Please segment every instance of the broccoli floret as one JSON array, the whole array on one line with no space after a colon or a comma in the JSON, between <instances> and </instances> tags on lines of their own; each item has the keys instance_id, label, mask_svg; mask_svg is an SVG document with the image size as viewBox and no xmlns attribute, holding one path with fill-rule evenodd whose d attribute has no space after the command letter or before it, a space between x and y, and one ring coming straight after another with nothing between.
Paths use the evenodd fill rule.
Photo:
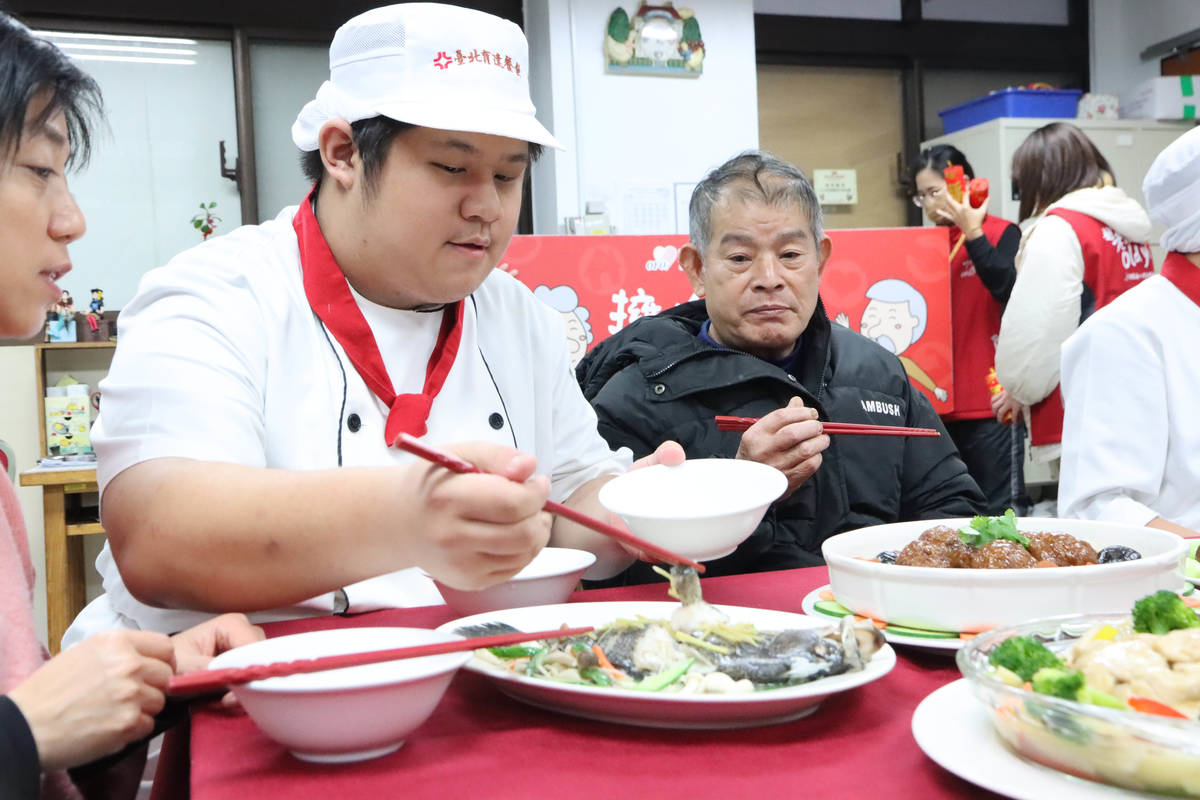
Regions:
<instances>
[{"instance_id":1,"label":"broccoli floret","mask_svg":"<svg viewBox=\"0 0 1200 800\"><path fill-rule=\"evenodd\" d=\"M1038 670L1049 667L1062 668L1063 664L1059 658L1043 644L1029 637L1009 637L991 650L989 657L989 663L994 666L1003 666L1016 674L1024 681L1029 681Z\"/></svg>"},{"instance_id":2,"label":"broccoli floret","mask_svg":"<svg viewBox=\"0 0 1200 800\"><path fill-rule=\"evenodd\" d=\"M1048 667L1038 670L1032 677L1032 687L1035 692L1069 700L1078 700L1080 693L1084 686L1084 677L1082 673L1073 669L1058 667Z\"/></svg>"},{"instance_id":3,"label":"broccoli floret","mask_svg":"<svg viewBox=\"0 0 1200 800\"><path fill-rule=\"evenodd\" d=\"M1196 627L1200 627L1200 618L1176 593L1166 590L1161 590L1137 601L1134 605L1132 614L1134 631L1162 635L1172 630Z\"/></svg>"}]
</instances>

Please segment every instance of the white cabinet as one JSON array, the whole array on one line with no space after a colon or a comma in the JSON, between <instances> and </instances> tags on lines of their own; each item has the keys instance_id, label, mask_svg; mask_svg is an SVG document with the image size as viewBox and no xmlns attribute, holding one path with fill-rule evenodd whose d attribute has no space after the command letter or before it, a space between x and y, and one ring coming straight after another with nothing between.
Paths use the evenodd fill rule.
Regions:
<instances>
[{"instance_id":1,"label":"white cabinet","mask_svg":"<svg viewBox=\"0 0 1200 800\"><path fill-rule=\"evenodd\" d=\"M1019 202L1012 197L1011 165L1013 153L1032 131L1054 121L1066 121L1078 126L1089 136L1112 166L1118 184L1128 195L1144 205L1141 187L1144 176L1158 153L1177 137L1194 125L1189 121L1106 120L1022 118L998 118L923 142L922 149L937 144L950 144L962 151L972 166L976 176L988 179L991 186L990 212L1000 217L1016 222ZM1161 265L1163 255L1157 244L1163 230L1156 226L1152 239L1156 263Z\"/></svg>"}]
</instances>

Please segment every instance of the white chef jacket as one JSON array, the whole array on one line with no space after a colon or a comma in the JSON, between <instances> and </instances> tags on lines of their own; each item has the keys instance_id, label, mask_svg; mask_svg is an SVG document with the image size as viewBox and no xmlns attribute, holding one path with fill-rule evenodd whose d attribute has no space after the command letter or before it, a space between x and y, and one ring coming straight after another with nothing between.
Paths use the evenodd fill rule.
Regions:
<instances>
[{"instance_id":1,"label":"white chef jacket","mask_svg":"<svg viewBox=\"0 0 1200 800\"><path fill-rule=\"evenodd\" d=\"M406 463L414 457L383 442L388 408L371 392L337 342L311 310L303 289L292 207L260 226L246 226L185 252L143 277L136 298L122 311L120 341L108 376L100 383L104 408L92 431L101 494L111 479L134 464L159 457L178 457L272 468L309 469ZM597 433L595 413L579 391L570 362L561 317L512 277L496 269L464 303L463 333L457 359L432 407L425 441L434 445L481 439L511 445L538 458L538 471L551 477L551 498L562 501L590 479L627 470L631 460L627 448L614 453ZM443 314L390 309L355 296L375 335L397 393L420 392ZM63 640L67 643L113 625L171 632L202 622L209 614L149 607L128 594L107 544L97 561L106 592L84 611ZM350 610L434 604L442 601L431 581L414 568L358 583L291 608L251 616L256 621Z\"/></svg>"},{"instance_id":2,"label":"white chef jacket","mask_svg":"<svg viewBox=\"0 0 1200 800\"><path fill-rule=\"evenodd\" d=\"M1200 308L1163 276L1154 276L1128 291L1091 316L1064 344L1061 369L1065 411L1058 507L1063 516L1143 525L1157 516L1200 531L1200 415L1196 411L1200 393L1200 352L1197 348L1197 334L1200 330Z\"/></svg>"}]
</instances>

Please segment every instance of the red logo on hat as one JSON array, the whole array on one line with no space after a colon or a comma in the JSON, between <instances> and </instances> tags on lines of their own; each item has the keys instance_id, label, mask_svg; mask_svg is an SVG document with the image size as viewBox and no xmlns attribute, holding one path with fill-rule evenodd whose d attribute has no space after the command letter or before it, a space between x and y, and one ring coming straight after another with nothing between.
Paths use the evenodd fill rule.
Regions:
<instances>
[{"instance_id":1,"label":"red logo on hat","mask_svg":"<svg viewBox=\"0 0 1200 800\"><path fill-rule=\"evenodd\" d=\"M441 51L433 61L434 65L443 70L447 69L454 60L443 51Z\"/></svg>"}]
</instances>

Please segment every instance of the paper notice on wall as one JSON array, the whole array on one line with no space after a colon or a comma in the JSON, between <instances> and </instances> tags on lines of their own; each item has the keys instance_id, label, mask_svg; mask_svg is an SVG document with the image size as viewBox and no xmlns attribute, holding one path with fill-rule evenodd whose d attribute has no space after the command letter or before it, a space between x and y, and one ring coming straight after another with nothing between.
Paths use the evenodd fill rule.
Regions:
<instances>
[{"instance_id":1,"label":"paper notice on wall","mask_svg":"<svg viewBox=\"0 0 1200 800\"><path fill-rule=\"evenodd\" d=\"M697 184L693 183L674 183L675 212L675 233L688 235L690 222L689 207L692 194Z\"/></svg>"},{"instance_id":2,"label":"paper notice on wall","mask_svg":"<svg viewBox=\"0 0 1200 800\"><path fill-rule=\"evenodd\" d=\"M618 228L618 233L632 235L657 235L675 233L675 216L674 197L672 189L665 187L636 187L626 189L622 196L622 223Z\"/></svg>"}]
</instances>

